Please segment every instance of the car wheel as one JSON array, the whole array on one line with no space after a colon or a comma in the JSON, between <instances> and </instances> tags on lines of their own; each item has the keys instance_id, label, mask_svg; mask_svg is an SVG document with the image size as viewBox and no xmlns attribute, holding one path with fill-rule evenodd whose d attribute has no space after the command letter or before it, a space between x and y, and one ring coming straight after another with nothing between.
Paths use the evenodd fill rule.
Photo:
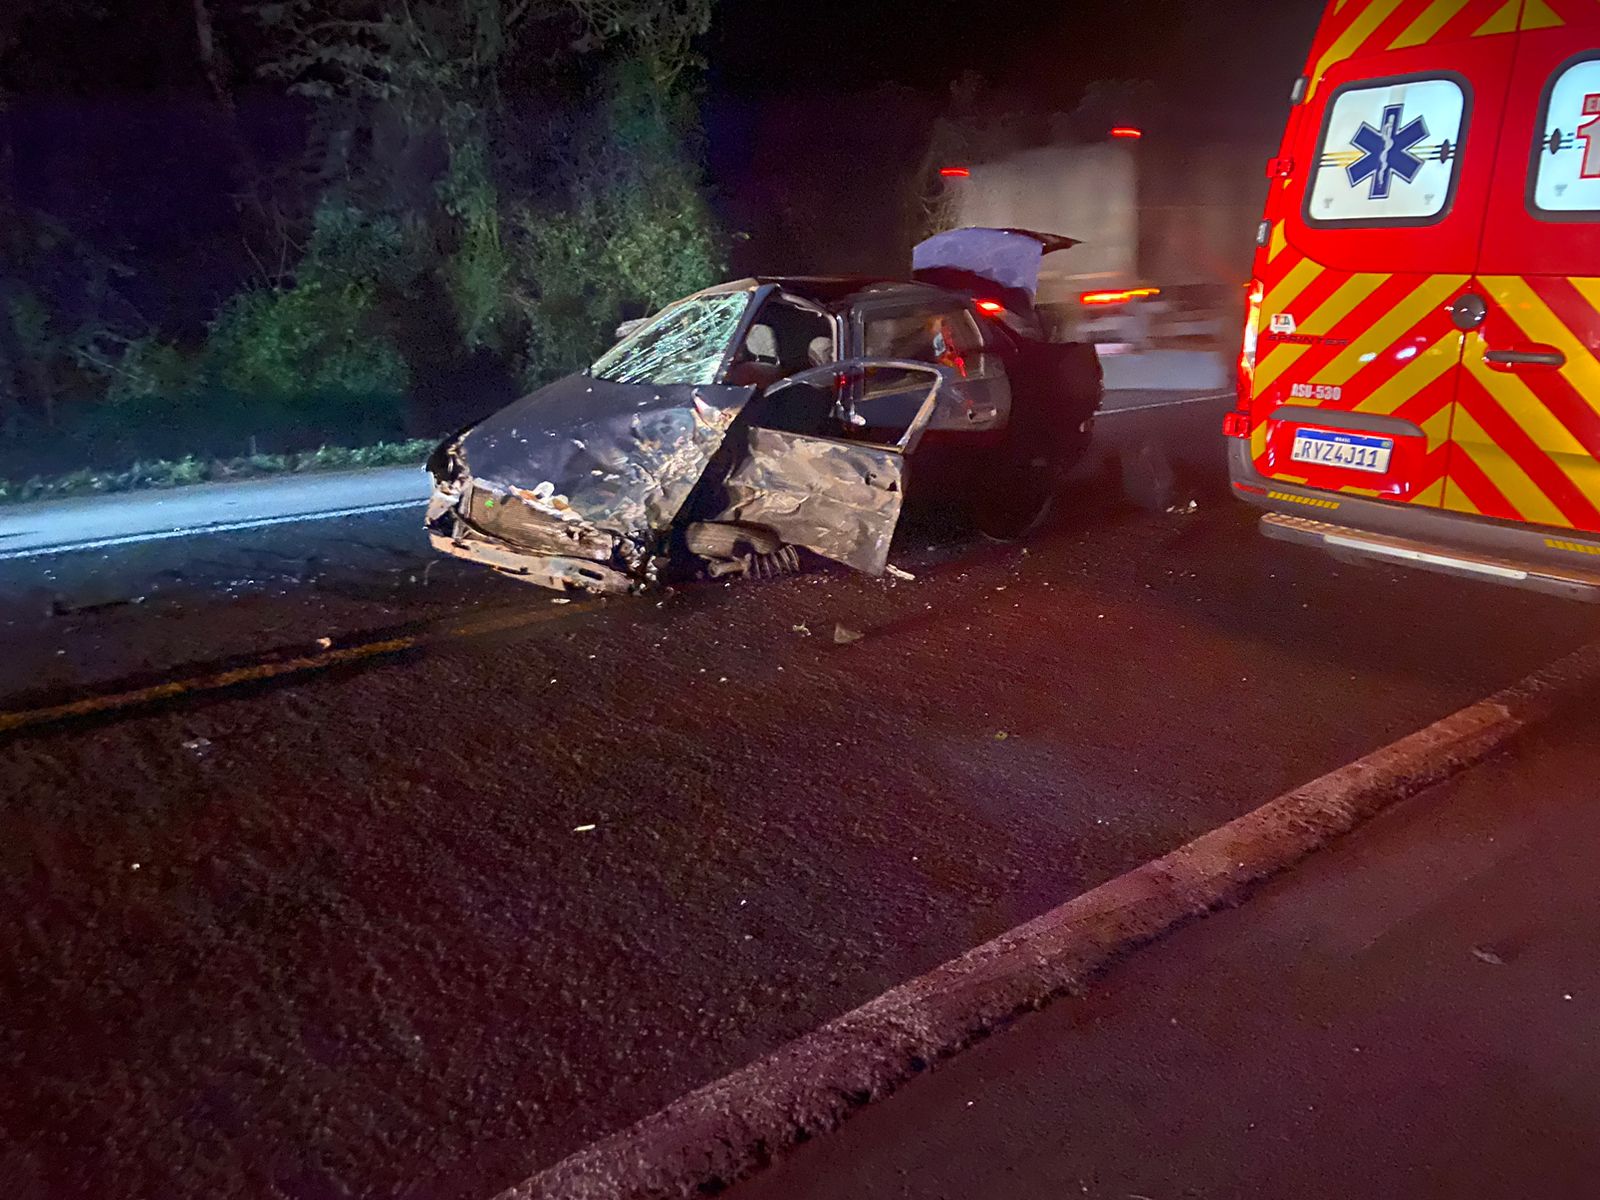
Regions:
<instances>
[{"instance_id":1,"label":"car wheel","mask_svg":"<svg viewBox=\"0 0 1600 1200\"><path fill-rule=\"evenodd\" d=\"M1060 488L1061 475L1054 463L1047 459L1020 460L1017 456L1005 455L996 471L989 475L990 484L975 497L973 515L978 531L989 540L1007 542L1027 537L1045 525L1053 511Z\"/></svg>"}]
</instances>

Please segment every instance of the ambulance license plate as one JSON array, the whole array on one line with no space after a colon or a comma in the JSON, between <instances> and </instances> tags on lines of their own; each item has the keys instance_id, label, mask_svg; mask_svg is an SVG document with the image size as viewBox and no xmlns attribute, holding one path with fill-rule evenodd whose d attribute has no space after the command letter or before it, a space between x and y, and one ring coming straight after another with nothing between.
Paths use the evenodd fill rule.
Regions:
<instances>
[{"instance_id":1,"label":"ambulance license plate","mask_svg":"<svg viewBox=\"0 0 1600 1200\"><path fill-rule=\"evenodd\" d=\"M1296 462L1339 467L1371 473L1382 474L1388 471L1394 444L1393 439L1346 433L1302 428L1295 433L1291 457Z\"/></svg>"}]
</instances>

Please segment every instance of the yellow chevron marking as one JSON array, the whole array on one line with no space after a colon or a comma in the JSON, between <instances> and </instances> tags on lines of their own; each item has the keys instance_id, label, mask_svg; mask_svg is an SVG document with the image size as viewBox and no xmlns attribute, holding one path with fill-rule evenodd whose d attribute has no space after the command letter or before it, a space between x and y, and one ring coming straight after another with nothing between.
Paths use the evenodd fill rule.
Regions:
<instances>
[{"instance_id":1,"label":"yellow chevron marking","mask_svg":"<svg viewBox=\"0 0 1600 1200\"><path fill-rule=\"evenodd\" d=\"M1381 414L1392 413L1436 380L1448 370L1458 365L1460 356L1460 335L1452 332L1425 350L1388 380L1354 406L1359 411Z\"/></svg>"},{"instance_id":2,"label":"yellow chevron marking","mask_svg":"<svg viewBox=\"0 0 1600 1200\"><path fill-rule=\"evenodd\" d=\"M1452 481L1447 491L1443 493L1441 505L1444 509L1465 513L1471 515L1482 515L1480 510L1471 501L1460 486Z\"/></svg>"},{"instance_id":3,"label":"yellow chevron marking","mask_svg":"<svg viewBox=\"0 0 1600 1200\"><path fill-rule=\"evenodd\" d=\"M1466 409L1458 405L1455 416L1454 441L1456 452L1467 454L1525 520L1540 524L1570 528L1572 523L1532 480L1514 458L1499 448Z\"/></svg>"},{"instance_id":4,"label":"yellow chevron marking","mask_svg":"<svg viewBox=\"0 0 1600 1200\"><path fill-rule=\"evenodd\" d=\"M1429 41L1454 17L1468 4L1471 0L1436 0L1388 45L1391 50L1423 44Z\"/></svg>"},{"instance_id":5,"label":"yellow chevron marking","mask_svg":"<svg viewBox=\"0 0 1600 1200\"><path fill-rule=\"evenodd\" d=\"M1474 37L1508 33L1516 31L1522 0L1508 0L1503 6L1473 33Z\"/></svg>"},{"instance_id":6,"label":"yellow chevron marking","mask_svg":"<svg viewBox=\"0 0 1600 1200\"><path fill-rule=\"evenodd\" d=\"M1308 497L1275 491L1269 491L1268 496L1272 499L1322 509L1335 510L1341 507L1341 502Z\"/></svg>"},{"instance_id":7,"label":"yellow chevron marking","mask_svg":"<svg viewBox=\"0 0 1600 1200\"><path fill-rule=\"evenodd\" d=\"M1298 333L1316 337L1325 336L1391 277L1386 274L1354 274L1315 310L1298 325ZM1258 396L1311 347L1304 344L1280 344L1258 361L1255 380L1255 392Z\"/></svg>"},{"instance_id":8,"label":"yellow chevron marking","mask_svg":"<svg viewBox=\"0 0 1600 1200\"><path fill-rule=\"evenodd\" d=\"M1286 228L1286 222L1281 220L1274 223L1269 243L1268 260L1274 260L1287 245Z\"/></svg>"},{"instance_id":9,"label":"yellow chevron marking","mask_svg":"<svg viewBox=\"0 0 1600 1200\"><path fill-rule=\"evenodd\" d=\"M1251 430L1251 454L1252 460L1259 460L1265 453L1267 446L1267 422L1263 420Z\"/></svg>"},{"instance_id":10,"label":"yellow chevron marking","mask_svg":"<svg viewBox=\"0 0 1600 1200\"><path fill-rule=\"evenodd\" d=\"M1411 498L1410 502L1421 506L1434 507L1439 507L1443 505L1444 479L1442 477Z\"/></svg>"},{"instance_id":11,"label":"yellow chevron marking","mask_svg":"<svg viewBox=\"0 0 1600 1200\"><path fill-rule=\"evenodd\" d=\"M1303 259L1289 271L1265 295L1262 302L1262 313L1269 315L1286 311L1304 290L1320 276L1324 269L1322 265L1309 259Z\"/></svg>"},{"instance_id":12,"label":"yellow chevron marking","mask_svg":"<svg viewBox=\"0 0 1600 1200\"><path fill-rule=\"evenodd\" d=\"M1551 455L1559 466L1565 457L1576 456L1588 460L1589 452L1561 421L1555 417L1537 394L1523 378L1511 373L1494 370L1483 360L1483 340L1475 338L1464 357L1464 365L1476 381L1539 448Z\"/></svg>"},{"instance_id":13,"label":"yellow chevron marking","mask_svg":"<svg viewBox=\"0 0 1600 1200\"><path fill-rule=\"evenodd\" d=\"M1593 308L1600 311L1600 278L1582 277L1572 277L1568 281Z\"/></svg>"},{"instance_id":14,"label":"yellow chevron marking","mask_svg":"<svg viewBox=\"0 0 1600 1200\"><path fill-rule=\"evenodd\" d=\"M1433 453L1449 440L1454 405L1447 401L1430 417L1420 425L1427 440L1428 453Z\"/></svg>"},{"instance_id":15,"label":"yellow chevron marking","mask_svg":"<svg viewBox=\"0 0 1600 1200\"><path fill-rule=\"evenodd\" d=\"M1585 555L1600 556L1600 546L1549 538L1544 539L1546 547Z\"/></svg>"},{"instance_id":16,"label":"yellow chevron marking","mask_svg":"<svg viewBox=\"0 0 1600 1200\"><path fill-rule=\"evenodd\" d=\"M1383 493L1378 489L1349 485L1345 485L1339 489L1343 493L1369 498L1379 498Z\"/></svg>"},{"instance_id":17,"label":"yellow chevron marking","mask_svg":"<svg viewBox=\"0 0 1600 1200\"><path fill-rule=\"evenodd\" d=\"M1519 29L1525 31L1563 26L1565 21L1542 0L1525 0Z\"/></svg>"},{"instance_id":18,"label":"yellow chevron marking","mask_svg":"<svg viewBox=\"0 0 1600 1200\"><path fill-rule=\"evenodd\" d=\"M1333 65L1348 58L1365 42L1399 6L1401 0L1374 0L1352 21L1350 25L1333 43L1317 62L1311 74L1308 90L1308 99L1314 93L1326 71Z\"/></svg>"},{"instance_id":19,"label":"yellow chevron marking","mask_svg":"<svg viewBox=\"0 0 1600 1200\"><path fill-rule=\"evenodd\" d=\"M1553 346L1564 354L1566 361L1559 371L1592 409L1600 414L1600 363L1582 339L1562 321L1521 277L1490 277L1483 281L1511 318L1533 341ZM1592 288L1579 290L1590 303L1594 281L1585 280Z\"/></svg>"},{"instance_id":20,"label":"yellow chevron marking","mask_svg":"<svg viewBox=\"0 0 1600 1200\"><path fill-rule=\"evenodd\" d=\"M1398 338L1436 309L1468 279L1464 275L1439 275L1429 277L1381 318L1374 321L1336 357L1312 376L1311 382L1343 386L1372 358L1363 361L1364 356L1375 355L1393 348Z\"/></svg>"}]
</instances>

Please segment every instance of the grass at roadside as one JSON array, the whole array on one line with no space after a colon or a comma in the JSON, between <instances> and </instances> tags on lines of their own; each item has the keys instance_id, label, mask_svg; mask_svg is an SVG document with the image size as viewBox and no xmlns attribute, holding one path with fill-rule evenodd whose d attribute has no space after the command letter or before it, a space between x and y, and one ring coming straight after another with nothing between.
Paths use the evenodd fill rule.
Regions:
<instances>
[{"instance_id":1,"label":"grass at roadside","mask_svg":"<svg viewBox=\"0 0 1600 1200\"><path fill-rule=\"evenodd\" d=\"M87 468L55 476L36 476L23 480L0 480L0 505L78 496L126 492L312 471L368 468L421 463L437 442L433 439L418 439L353 448L323 447L310 451L282 454L260 454L223 459L188 456L181 459L138 462L121 471L106 471Z\"/></svg>"}]
</instances>

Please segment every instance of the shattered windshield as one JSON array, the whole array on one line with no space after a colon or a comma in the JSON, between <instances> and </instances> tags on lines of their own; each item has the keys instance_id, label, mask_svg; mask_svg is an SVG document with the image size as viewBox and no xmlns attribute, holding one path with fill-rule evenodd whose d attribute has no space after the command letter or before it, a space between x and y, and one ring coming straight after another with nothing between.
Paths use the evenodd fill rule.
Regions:
<instances>
[{"instance_id":1,"label":"shattered windshield","mask_svg":"<svg viewBox=\"0 0 1600 1200\"><path fill-rule=\"evenodd\" d=\"M690 298L667 308L659 316L617 344L594 364L590 373L599 378L621 383L709 385L714 382L752 294L749 290Z\"/></svg>"}]
</instances>

